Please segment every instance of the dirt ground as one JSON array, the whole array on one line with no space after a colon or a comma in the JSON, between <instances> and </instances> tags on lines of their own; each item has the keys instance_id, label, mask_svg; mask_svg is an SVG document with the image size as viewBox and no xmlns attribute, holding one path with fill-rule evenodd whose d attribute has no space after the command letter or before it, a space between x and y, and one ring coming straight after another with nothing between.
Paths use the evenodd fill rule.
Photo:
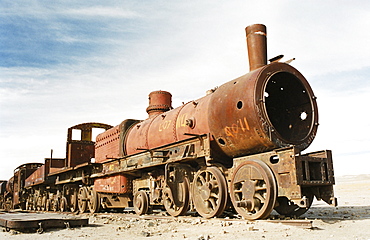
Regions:
<instances>
[{"instance_id":1,"label":"dirt ground","mask_svg":"<svg viewBox=\"0 0 370 240\"><path fill-rule=\"evenodd\" d=\"M45 239L142 239L150 240L155 239L190 239L194 240L251 239L347 239L370 240L370 175L351 176L336 177L335 194L338 199L339 207L331 207L322 202L315 201L310 210L299 218L304 222L304 226L293 226L273 220L248 221L232 219L214 219L206 220L198 217L170 218L156 220L139 218L133 216L127 217L121 214L106 214L82 215L89 218L89 225L84 227L61 229L47 229L41 234L20 232L12 230L8 232L0 228L0 239L28 239L32 240Z\"/></svg>"}]
</instances>

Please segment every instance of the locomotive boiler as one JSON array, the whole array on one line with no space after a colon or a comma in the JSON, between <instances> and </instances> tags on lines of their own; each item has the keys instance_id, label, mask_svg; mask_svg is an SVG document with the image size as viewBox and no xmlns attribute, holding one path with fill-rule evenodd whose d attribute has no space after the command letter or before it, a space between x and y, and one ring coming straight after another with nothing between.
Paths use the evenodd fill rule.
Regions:
<instances>
[{"instance_id":1,"label":"locomotive boiler","mask_svg":"<svg viewBox=\"0 0 370 240\"><path fill-rule=\"evenodd\" d=\"M67 151L67 161L79 163L72 166L62 165L59 171L43 175L55 178L47 188L29 198L32 203L36 195L47 202L63 210L98 212L102 209L123 209L132 206L137 214L145 214L156 208L163 208L172 216L183 215L190 209L207 218L219 216L228 208L232 208L244 218L250 220L266 218L275 209L278 213L289 216L299 216L308 210L312 203L314 197L335 206L337 202L333 192L334 176L331 151L327 150L303 154L302 152L313 142L318 126L318 110L315 96L308 82L300 72L286 62L281 62L281 56L276 57L267 62L266 27L260 23L246 27L246 32L249 56L250 72L209 91L204 97L186 103L176 108L172 108L171 93L164 91L155 91L149 94L148 118L144 120L127 119L117 126L101 125L106 131L98 135L94 143L91 138L91 124L87 130L88 140L73 143L79 148L73 150L77 155ZM79 153L91 152L91 145L95 144L94 154L85 155ZM28 192L35 192L33 185L28 183Z\"/></svg>"}]
</instances>

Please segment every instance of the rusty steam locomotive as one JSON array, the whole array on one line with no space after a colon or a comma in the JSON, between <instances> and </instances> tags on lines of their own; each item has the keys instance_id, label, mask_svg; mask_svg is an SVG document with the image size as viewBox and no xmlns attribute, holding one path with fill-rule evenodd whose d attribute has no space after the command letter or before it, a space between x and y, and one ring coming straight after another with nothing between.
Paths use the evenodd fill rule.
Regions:
<instances>
[{"instance_id":1,"label":"rusty steam locomotive","mask_svg":"<svg viewBox=\"0 0 370 240\"><path fill-rule=\"evenodd\" d=\"M333 192L334 176L331 151L327 150L304 154L300 153L309 146L315 137L318 126L318 111L314 94L309 84L301 73L286 62L280 62L281 55L267 62L266 31L265 25L257 24L246 27L246 31L250 66L250 72L207 92L206 96L173 109L171 105L171 94L165 91L153 91L149 96L148 118L144 121L129 119L114 127L99 123L85 123L68 128L66 158L46 158L44 163L30 163L19 166L10 180L0 182L0 201L3 208L16 208L40 210L95 212L105 209L123 209L132 206L137 214L145 214L154 208L163 208L172 216L184 215L190 208L206 218L220 216L227 207L234 208L243 218L251 220L267 218L274 208L279 214L299 216L309 209L314 197L336 206L336 199ZM105 130L93 140L91 131L96 128ZM79 140L72 140L72 133L76 129L82 134Z\"/></svg>"}]
</instances>

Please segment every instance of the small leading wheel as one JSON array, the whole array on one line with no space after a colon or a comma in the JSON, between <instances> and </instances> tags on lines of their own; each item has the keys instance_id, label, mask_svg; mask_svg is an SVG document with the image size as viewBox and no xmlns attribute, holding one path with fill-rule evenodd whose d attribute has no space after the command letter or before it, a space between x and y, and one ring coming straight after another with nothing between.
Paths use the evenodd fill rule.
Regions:
<instances>
[{"instance_id":1,"label":"small leading wheel","mask_svg":"<svg viewBox=\"0 0 370 240\"><path fill-rule=\"evenodd\" d=\"M222 214L226 207L228 197L227 188L227 184L224 176L218 168L214 167L210 167L199 170L196 174L193 181L192 194L192 198L196 209L198 213L202 216L206 218L211 218Z\"/></svg>"},{"instance_id":2,"label":"small leading wheel","mask_svg":"<svg viewBox=\"0 0 370 240\"><path fill-rule=\"evenodd\" d=\"M95 213L100 211L100 201L99 194L92 188L94 187L90 187L89 189L88 187L88 206L89 210L91 213Z\"/></svg>"},{"instance_id":3,"label":"small leading wheel","mask_svg":"<svg viewBox=\"0 0 370 240\"><path fill-rule=\"evenodd\" d=\"M134 206L134 211L135 209L136 214L141 215L145 214L148 212L149 208L149 202L148 197L145 191L141 190L137 192L136 192L134 196L133 202Z\"/></svg>"},{"instance_id":4,"label":"small leading wheel","mask_svg":"<svg viewBox=\"0 0 370 240\"><path fill-rule=\"evenodd\" d=\"M305 208L300 207L289 200L285 197L278 197L277 201L278 201L279 204L275 209L279 214L287 216L293 216L297 217L304 214L311 206L313 201L314 195L312 192L306 191L308 192L303 191L301 194L307 198L307 207Z\"/></svg>"},{"instance_id":5,"label":"small leading wheel","mask_svg":"<svg viewBox=\"0 0 370 240\"><path fill-rule=\"evenodd\" d=\"M78 196L78 208L80 212L81 213L82 213L86 212L87 208L87 189L86 187L82 187L79 189Z\"/></svg>"},{"instance_id":6,"label":"small leading wheel","mask_svg":"<svg viewBox=\"0 0 370 240\"><path fill-rule=\"evenodd\" d=\"M277 184L272 171L264 162L257 160L247 160L237 167L232 177L231 181L230 190L231 200L236 211L244 218L250 220L263 219L269 216L275 205L277 193Z\"/></svg>"},{"instance_id":7,"label":"small leading wheel","mask_svg":"<svg viewBox=\"0 0 370 240\"><path fill-rule=\"evenodd\" d=\"M172 216L177 216L184 215L187 211L189 207L189 182L187 178L185 177L182 182L178 182L173 184L172 188L171 189L168 185L164 190L164 206L167 212Z\"/></svg>"}]
</instances>

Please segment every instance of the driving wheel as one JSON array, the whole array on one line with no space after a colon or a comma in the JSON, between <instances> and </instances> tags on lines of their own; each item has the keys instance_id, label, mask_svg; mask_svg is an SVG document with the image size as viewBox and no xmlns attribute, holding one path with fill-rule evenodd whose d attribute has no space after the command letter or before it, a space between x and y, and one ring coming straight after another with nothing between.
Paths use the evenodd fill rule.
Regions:
<instances>
[{"instance_id":1,"label":"driving wheel","mask_svg":"<svg viewBox=\"0 0 370 240\"><path fill-rule=\"evenodd\" d=\"M91 213L95 213L100 211L100 201L99 194L92 188L94 187L90 187L89 189L88 187L88 206L89 210Z\"/></svg>"},{"instance_id":2,"label":"driving wheel","mask_svg":"<svg viewBox=\"0 0 370 240\"><path fill-rule=\"evenodd\" d=\"M250 220L263 219L269 216L275 205L277 193L277 184L272 171L264 162L257 160L247 160L238 166L234 172L231 181L230 189L231 201L236 211L244 218Z\"/></svg>"},{"instance_id":3,"label":"driving wheel","mask_svg":"<svg viewBox=\"0 0 370 240\"><path fill-rule=\"evenodd\" d=\"M197 172L193 180L192 197L195 207L198 213L202 216L206 218L210 218L221 215L225 209L227 201L227 186L225 178L221 171L215 167L206 167L208 168L201 169Z\"/></svg>"},{"instance_id":4,"label":"driving wheel","mask_svg":"<svg viewBox=\"0 0 370 240\"><path fill-rule=\"evenodd\" d=\"M189 207L189 182L187 178L185 178L187 177L183 178L182 182L173 182L169 183L170 185L171 186L166 186L163 193L164 197L164 206L167 212L172 216L177 216L184 215L187 211Z\"/></svg>"},{"instance_id":5,"label":"driving wheel","mask_svg":"<svg viewBox=\"0 0 370 240\"><path fill-rule=\"evenodd\" d=\"M82 187L79 189L78 196L78 208L80 212L81 213L82 213L86 212L87 208L87 189L86 187Z\"/></svg>"}]
</instances>

